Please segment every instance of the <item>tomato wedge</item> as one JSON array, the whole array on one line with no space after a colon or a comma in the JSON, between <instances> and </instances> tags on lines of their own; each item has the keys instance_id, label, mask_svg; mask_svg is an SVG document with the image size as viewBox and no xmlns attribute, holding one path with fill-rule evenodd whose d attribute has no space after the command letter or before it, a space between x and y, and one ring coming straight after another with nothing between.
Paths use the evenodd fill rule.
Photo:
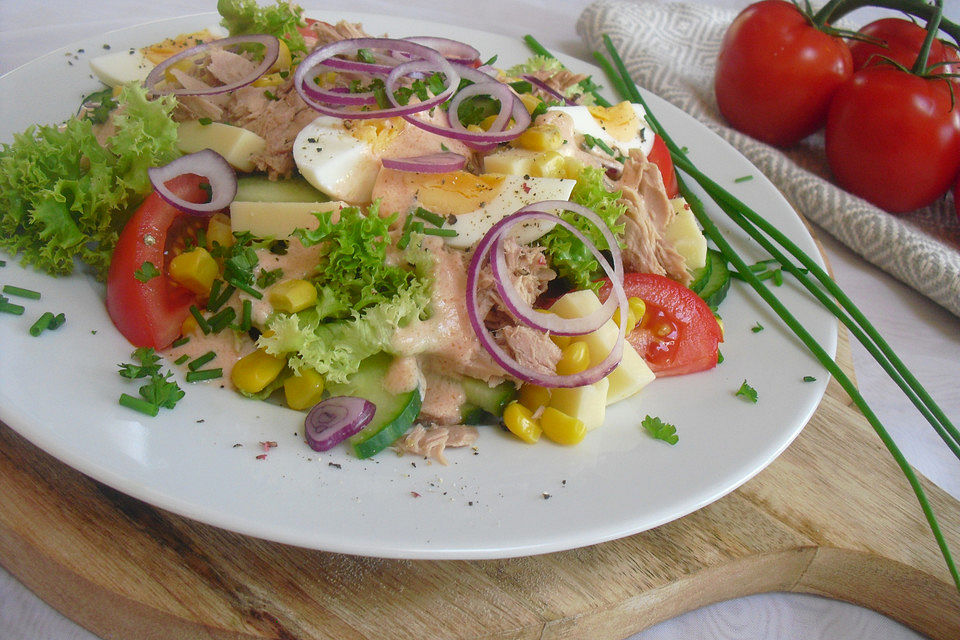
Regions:
<instances>
[{"instance_id":1,"label":"tomato wedge","mask_svg":"<svg viewBox=\"0 0 960 640\"><path fill-rule=\"evenodd\" d=\"M115 248L107 278L106 305L112 321L124 337L134 345L140 347L167 348L180 334L181 326L196 298L195 294L175 284L166 274L164 254L169 230L176 220L185 214L167 203L155 193L151 193L135 212L123 229ZM166 183L177 196L189 201L202 202L209 196L200 186L203 178L193 175L182 175ZM143 282L135 274L147 261L162 273Z\"/></svg>"},{"instance_id":2,"label":"tomato wedge","mask_svg":"<svg viewBox=\"0 0 960 640\"><path fill-rule=\"evenodd\" d=\"M639 297L647 305L644 317L626 338L644 359L658 377L679 375L711 369L717 365L719 343L723 340L721 328L709 306L690 289L664 276L644 273L627 273L624 277L624 287L627 297ZM606 300L612 287L607 278L599 291L600 300Z\"/></svg>"},{"instance_id":3,"label":"tomato wedge","mask_svg":"<svg viewBox=\"0 0 960 640\"><path fill-rule=\"evenodd\" d=\"M679 194L679 189L677 177L670 153L664 141L661 136L655 134L653 146L647 157L648 161L656 164L660 171L668 198L676 198Z\"/></svg>"}]
</instances>

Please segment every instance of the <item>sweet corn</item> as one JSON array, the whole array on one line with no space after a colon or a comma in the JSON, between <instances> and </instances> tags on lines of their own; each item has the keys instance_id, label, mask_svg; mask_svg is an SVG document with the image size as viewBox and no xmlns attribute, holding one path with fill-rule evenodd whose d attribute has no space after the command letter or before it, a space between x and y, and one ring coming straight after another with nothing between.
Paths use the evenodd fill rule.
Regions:
<instances>
[{"instance_id":1,"label":"sweet corn","mask_svg":"<svg viewBox=\"0 0 960 640\"><path fill-rule=\"evenodd\" d=\"M542 432L541 426L532 417L532 412L517 401L513 401L507 405L504 411L503 418L504 423L513 434L525 442L532 444L537 442Z\"/></svg>"},{"instance_id":2,"label":"sweet corn","mask_svg":"<svg viewBox=\"0 0 960 640\"><path fill-rule=\"evenodd\" d=\"M534 151L552 151L557 149L562 145L563 141L562 134L557 126L548 124L536 124L527 128L516 140L517 145L523 148Z\"/></svg>"},{"instance_id":3,"label":"sweet corn","mask_svg":"<svg viewBox=\"0 0 960 640\"><path fill-rule=\"evenodd\" d=\"M188 315L183 321L181 325L181 336L187 336L199 332L200 330L199 326L195 319L192 315Z\"/></svg>"},{"instance_id":4,"label":"sweet corn","mask_svg":"<svg viewBox=\"0 0 960 640\"><path fill-rule=\"evenodd\" d=\"M286 402L289 407L295 410L305 410L318 403L322 398L324 387L323 377L316 370L304 368L299 374L287 378L283 385Z\"/></svg>"},{"instance_id":5,"label":"sweet corn","mask_svg":"<svg viewBox=\"0 0 960 640\"><path fill-rule=\"evenodd\" d=\"M545 151L539 152L535 155L531 164L530 172L532 176L537 177L559 178L564 176L566 171L565 166L565 157L556 151Z\"/></svg>"},{"instance_id":6,"label":"sweet corn","mask_svg":"<svg viewBox=\"0 0 960 640\"><path fill-rule=\"evenodd\" d=\"M646 312L646 306L644 300L638 297L630 297L628 300L628 304L630 311L632 311L636 317L638 322L642 320Z\"/></svg>"},{"instance_id":7,"label":"sweet corn","mask_svg":"<svg viewBox=\"0 0 960 640\"><path fill-rule=\"evenodd\" d=\"M231 372L231 381L238 390L248 393L257 393L261 391L269 384L274 381L283 369L286 363L286 357L269 354L262 349L258 349L237 360Z\"/></svg>"},{"instance_id":8,"label":"sweet corn","mask_svg":"<svg viewBox=\"0 0 960 640\"><path fill-rule=\"evenodd\" d=\"M531 94L525 93L523 94L519 94L520 99L529 113L531 114L538 108L542 101L538 98Z\"/></svg>"},{"instance_id":9,"label":"sweet corn","mask_svg":"<svg viewBox=\"0 0 960 640\"><path fill-rule=\"evenodd\" d=\"M221 213L212 215L207 225L206 236L206 242L208 250L212 250L215 244L224 248L232 246L235 240L232 231L231 221L229 217Z\"/></svg>"},{"instance_id":10,"label":"sweet corn","mask_svg":"<svg viewBox=\"0 0 960 640\"><path fill-rule=\"evenodd\" d=\"M627 334L631 333L638 323L638 319L633 309L628 308L627 315L627 325L625 330ZM621 324L620 315L620 310L618 307L613 314L613 319L618 328Z\"/></svg>"},{"instance_id":11,"label":"sweet corn","mask_svg":"<svg viewBox=\"0 0 960 640\"><path fill-rule=\"evenodd\" d=\"M571 336L555 335L550 335L550 338L557 347L563 349L569 345L573 339Z\"/></svg>"},{"instance_id":12,"label":"sweet corn","mask_svg":"<svg viewBox=\"0 0 960 640\"><path fill-rule=\"evenodd\" d=\"M541 407L549 404L551 393L549 389L541 386L529 383L525 383L520 387L518 401L526 408L533 412Z\"/></svg>"},{"instance_id":13,"label":"sweet corn","mask_svg":"<svg viewBox=\"0 0 960 640\"><path fill-rule=\"evenodd\" d=\"M191 291L201 295L208 295L214 279L219 275L219 267L214 259L207 250L201 247L197 247L187 252L182 253L176 256L170 261L168 269L169 276L176 282Z\"/></svg>"},{"instance_id":14,"label":"sweet corn","mask_svg":"<svg viewBox=\"0 0 960 640\"><path fill-rule=\"evenodd\" d=\"M315 286L306 280L298 279L290 279L278 283L271 288L269 298L271 304L275 310L290 313L298 312L315 304L317 300L317 292Z\"/></svg>"},{"instance_id":15,"label":"sweet corn","mask_svg":"<svg viewBox=\"0 0 960 640\"><path fill-rule=\"evenodd\" d=\"M556 443L566 445L573 445L582 441L587 432L583 421L577 418L572 417L552 407L547 407L543 412L540 418L540 425L544 434Z\"/></svg>"},{"instance_id":16,"label":"sweet corn","mask_svg":"<svg viewBox=\"0 0 960 640\"><path fill-rule=\"evenodd\" d=\"M590 364L590 352L588 344L581 340L575 340L562 349L562 355L556 366L556 372L560 375L570 375L582 372L588 368Z\"/></svg>"}]
</instances>

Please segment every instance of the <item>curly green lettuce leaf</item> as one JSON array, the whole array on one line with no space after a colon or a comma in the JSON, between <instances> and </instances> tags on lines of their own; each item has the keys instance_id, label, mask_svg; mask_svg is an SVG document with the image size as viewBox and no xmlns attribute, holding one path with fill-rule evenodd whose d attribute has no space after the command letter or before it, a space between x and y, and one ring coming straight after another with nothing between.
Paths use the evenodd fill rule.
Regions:
<instances>
[{"instance_id":1,"label":"curly green lettuce leaf","mask_svg":"<svg viewBox=\"0 0 960 640\"><path fill-rule=\"evenodd\" d=\"M105 277L114 246L131 207L139 202L151 189L146 171L149 166L166 164L177 156L176 143L177 124L169 117L175 103L172 96L149 102L142 87L130 85L124 87L118 99L119 109L114 118L115 132L104 147L97 141L91 121L72 118L61 126L33 125L0 149L0 248L21 256L21 261L56 276L72 273L76 257L90 265L101 279Z\"/></svg>"},{"instance_id":2,"label":"curly green lettuce leaf","mask_svg":"<svg viewBox=\"0 0 960 640\"><path fill-rule=\"evenodd\" d=\"M304 24L302 17L303 9L287 0L280 0L273 6L259 6L255 0L218 0L217 9L222 18L221 24L229 30L230 36L266 33L277 37L286 43L291 53L307 53L305 41L298 28Z\"/></svg>"},{"instance_id":3,"label":"curly green lettuce leaf","mask_svg":"<svg viewBox=\"0 0 960 640\"><path fill-rule=\"evenodd\" d=\"M599 287L597 280L605 275L601 267L588 248L567 229L557 226L539 240L557 276L564 278L575 288L589 288L596 291ZM624 227L616 223L625 210L625 205L618 203L622 193L608 191L605 187L601 170L594 167L585 167L580 173L569 200L595 211L621 243ZM590 221L570 212L564 212L561 216L579 229L602 251L609 248L601 232Z\"/></svg>"},{"instance_id":4,"label":"curly green lettuce leaf","mask_svg":"<svg viewBox=\"0 0 960 640\"><path fill-rule=\"evenodd\" d=\"M421 318L430 302L429 284L424 280L416 280L391 299L366 308L363 312L355 312L347 319L324 322L312 311L295 314L279 314L269 322L269 331L260 337L258 345L273 354L290 354L289 365L296 373L305 367L314 369L330 382L346 382L349 375L357 371L362 360L379 352L395 353L392 341L395 330Z\"/></svg>"},{"instance_id":5,"label":"curly green lettuce leaf","mask_svg":"<svg viewBox=\"0 0 960 640\"><path fill-rule=\"evenodd\" d=\"M507 69L507 76L518 77L529 74L536 74L540 72L557 72L567 69L556 57L538 55L534 55L524 62ZM592 92L601 88L593 81L592 76L587 76L584 80L567 88L563 93L565 97L575 101L579 104L591 106L597 103Z\"/></svg>"}]
</instances>

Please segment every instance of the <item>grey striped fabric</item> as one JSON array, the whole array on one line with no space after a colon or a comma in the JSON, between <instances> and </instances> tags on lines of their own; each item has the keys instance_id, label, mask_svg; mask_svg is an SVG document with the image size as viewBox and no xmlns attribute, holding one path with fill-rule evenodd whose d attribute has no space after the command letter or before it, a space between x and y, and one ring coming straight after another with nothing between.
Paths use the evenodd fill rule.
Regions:
<instances>
[{"instance_id":1,"label":"grey striped fabric","mask_svg":"<svg viewBox=\"0 0 960 640\"><path fill-rule=\"evenodd\" d=\"M793 149L782 151L757 141L726 126L720 117L713 91L714 64L725 29L736 15L732 11L705 5L658 2L654 0L598 0L581 13L576 30L592 50L602 49L601 35L609 34L636 83L664 98L700 120L752 161L784 194L798 212L875 265L960 316L960 227L950 195L927 208L901 216L890 215L829 183L822 133L812 136Z\"/></svg>"}]
</instances>

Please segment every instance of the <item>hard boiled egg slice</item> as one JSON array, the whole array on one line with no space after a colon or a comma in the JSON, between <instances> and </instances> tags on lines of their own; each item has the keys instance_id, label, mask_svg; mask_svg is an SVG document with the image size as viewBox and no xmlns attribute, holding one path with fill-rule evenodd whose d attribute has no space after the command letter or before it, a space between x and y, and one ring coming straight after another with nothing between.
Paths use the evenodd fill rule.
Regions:
<instances>
[{"instance_id":1,"label":"hard boiled egg slice","mask_svg":"<svg viewBox=\"0 0 960 640\"><path fill-rule=\"evenodd\" d=\"M475 245L493 225L527 205L546 200L568 200L576 181L567 179L490 174L475 175L464 171L435 174L413 173L382 169L373 196L382 198L380 213L387 215L396 211L408 212L422 207L447 219L442 228L456 231L456 236L443 238L453 248L465 249ZM550 230L555 223L543 221L518 223L513 235L522 243L532 242Z\"/></svg>"},{"instance_id":2,"label":"hard boiled egg slice","mask_svg":"<svg viewBox=\"0 0 960 640\"><path fill-rule=\"evenodd\" d=\"M639 149L645 156L650 153L654 140L654 134L647 124L645 118L645 111L641 105L624 102L611 107L587 106L561 106L549 107L548 111L565 113L572 119L575 132L581 136L588 135L600 140L626 157L631 149Z\"/></svg>"},{"instance_id":3,"label":"hard boiled egg slice","mask_svg":"<svg viewBox=\"0 0 960 640\"><path fill-rule=\"evenodd\" d=\"M406 123L402 119L348 120L321 115L300 131L293 147L294 160L299 171L310 184L333 199L355 204L364 203L371 201L371 192L380 169L380 157L385 149L402 131Z\"/></svg>"}]
</instances>

